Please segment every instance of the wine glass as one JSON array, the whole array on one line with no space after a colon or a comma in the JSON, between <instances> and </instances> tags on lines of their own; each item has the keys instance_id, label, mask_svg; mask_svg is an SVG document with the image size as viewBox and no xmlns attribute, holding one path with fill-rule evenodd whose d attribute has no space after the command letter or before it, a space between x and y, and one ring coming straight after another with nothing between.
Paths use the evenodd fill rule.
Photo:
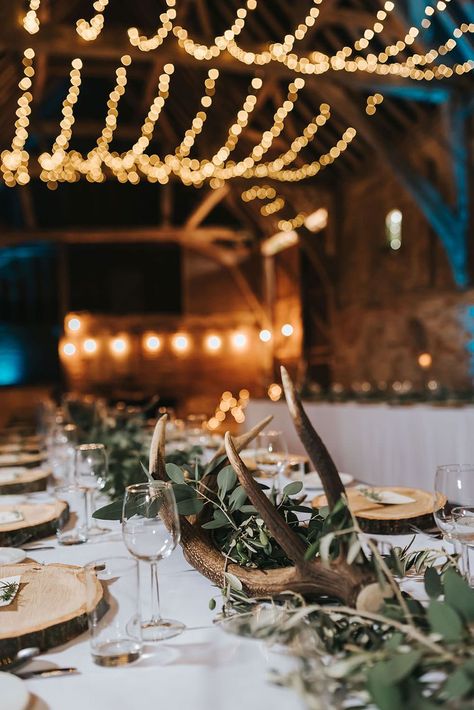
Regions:
<instances>
[{"instance_id":1,"label":"wine glass","mask_svg":"<svg viewBox=\"0 0 474 710\"><path fill-rule=\"evenodd\" d=\"M457 506L452 509L453 527L452 536L461 543L462 555L462 570L470 585L472 585L472 580L469 553L469 548L474 546L474 506Z\"/></svg>"},{"instance_id":2,"label":"wine glass","mask_svg":"<svg viewBox=\"0 0 474 710\"><path fill-rule=\"evenodd\" d=\"M103 489L107 481L108 460L106 450L104 445L99 443L93 443L89 444L83 444L76 447L75 468L75 473L76 483L80 486L86 489L87 513L87 537L95 536L110 532L111 529L100 527L97 522L92 516L95 508L94 503L94 493Z\"/></svg>"},{"instance_id":3,"label":"wine glass","mask_svg":"<svg viewBox=\"0 0 474 710\"><path fill-rule=\"evenodd\" d=\"M286 442L281 431L270 430L266 432L262 432L258 435L255 453L255 461L257 470L263 478L271 478L273 481L273 487L278 489L278 478L285 470L288 460L288 454Z\"/></svg>"},{"instance_id":4,"label":"wine glass","mask_svg":"<svg viewBox=\"0 0 474 710\"><path fill-rule=\"evenodd\" d=\"M130 485L126 488L123 506L122 527L124 543L131 554L136 558L150 563L151 583L151 619L142 620L142 636L145 641L159 641L179 635L185 628L184 624L178 621L162 618L160 611L159 590L157 566L159 560L167 558L179 543L180 537L180 524L174 492L171 484L159 481Z\"/></svg>"},{"instance_id":5,"label":"wine glass","mask_svg":"<svg viewBox=\"0 0 474 710\"><path fill-rule=\"evenodd\" d=\"M469 506L474 505L474 465L468 464L450 464L438 466L435 478L434 506L433 513L434 519L445 540L455 543L453 509L457 506Z\"/></svg>"}]
</instances>

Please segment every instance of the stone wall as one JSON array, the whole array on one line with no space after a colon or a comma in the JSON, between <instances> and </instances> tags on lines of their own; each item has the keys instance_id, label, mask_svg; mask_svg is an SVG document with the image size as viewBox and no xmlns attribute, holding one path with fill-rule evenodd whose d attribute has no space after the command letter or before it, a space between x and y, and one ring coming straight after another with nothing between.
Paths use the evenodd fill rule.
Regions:
<instances>
[{"instance_id":1,"label":"stone wall","mask_svg":"<svg viewBox=\"0 0 474 710\"><path fill-rule=\"evenodd\" d=\"M336 304L332 325L332 350L331 365L333 381L349 386L355 382L368 381L372 383L409 380L416 388L423 387L428 379L434 379L447 388L462 389L470 387L474 376L472 356L474 321L474 290L459 292L455 287L444 249L415 202L388 170L378 169L373 177L350 184L338 203L340 226L337 261ZM403 215L402 247L397 251L392 251L385 242L385 216L389 210L399 208ZM418 362L418 356L425 351L432 356L432 367L423 371Z\"/></svg>"}]
</instances>

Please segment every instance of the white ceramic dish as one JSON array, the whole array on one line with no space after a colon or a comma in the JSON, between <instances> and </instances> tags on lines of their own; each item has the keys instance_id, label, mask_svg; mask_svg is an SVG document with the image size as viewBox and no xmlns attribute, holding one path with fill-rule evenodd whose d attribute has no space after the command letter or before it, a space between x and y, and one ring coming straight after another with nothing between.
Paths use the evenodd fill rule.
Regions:
<instances>
[{"instance_id":1,"label":"white ceramic dish","mask_svg":"<svg viewBox=\"0 0 474 710\"><path fill-rule=\"evenodd\" d=\"M302 479L296 476L291 476L292 480L302 480L305 490L323 490L322 482L319 475L314 470L304 475ZM339 474L342 482L345 487L354 481L354 477L349 474L340 472Z\"/></svg>"},{"instance_id":2,"label":"white ceramic dish","mask_svg":"<svg viewBox=\"0 0 474 710\"><path fill-rule=\"evenodd\" d=\"M0 672L0 690L1 706L2 710L25 710L29 703L30 695L23 680L12 674L5 672Z\"/></svg>"},{"instance_id":3,"label":"white ceramic dish","mask_svg":"<svg viewBox=\"0 0 474 710\"><path fill-rule=\"evenodd\" d=\"M14 564L22 562L27 556L27 553L22 549L18 548L4 547L0 547L0 565Z\"/></svg>"}]
</instances>

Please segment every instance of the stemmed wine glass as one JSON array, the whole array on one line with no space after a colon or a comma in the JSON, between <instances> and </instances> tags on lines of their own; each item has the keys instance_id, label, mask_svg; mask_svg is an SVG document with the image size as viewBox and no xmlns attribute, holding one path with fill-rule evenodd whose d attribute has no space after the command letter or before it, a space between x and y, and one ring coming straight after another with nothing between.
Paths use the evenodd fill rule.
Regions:
<instances>
[{"instance_id":1,"label":"stemmed wine glass","mask_svg":"<svg viewBox=\"0 0 474 710\"><path fill-rule=\"evenodd\" d=\"M435 478L434 507L433 514L435 522L445 540L453 541L454 523L452 511L455 506L467 506L474 505L474 465L466 464L438 465Z\"/></svg>"},{"instance_id":2,"label":"stemmed wine glass","mask_svg":"<svg viewBox=\"0 0 474 710\"><path fill-rule=\"evenodd\" d=\"M180 537L180 524L174 492L170 483L155 481L128 486L125 493L122 518L122 529L124 542L130 553L136 558L150 563L151 581L151 619L142 620L142 636L145 641L159 641L179 635L185 628L184 624L178 621L162 618L160 611L159 589L157 567L158 561L167 558L179 543Z\"/></svg>"},{"instance_id":3,"label":"stemmed wine glass","mask_svg":"<svg viewBox=\"0 0 474 710\"><path fill-rule=\"evenodd\" d=\"M92 516L94 509L94 493L103 489L106 483L107 477L108 462L107 453L104 445L99 443L93 443L89 444L83 444L76 447L75 468L75 473L76 483L80 486L86 489L87 521L87 537L101 535L111 531L107 528L100 527L97 522Z\"/></svg>"},{"instance_id":4,"label":"stemmed wine glass","mask_svg":"<svg viewBox=\"0 0 474 710\"><path fill-rule=\"evenodd\" d=\"M474 465L468 464L452 464L439 466L436 470L433 514L435 522L442 534L445 541L451 542L456 550L458 537L456 530L457 526L454 514L456 508L474 506ZM463 553L464 561L463 567L466 574L466 555Z\"/></svg>"},{"instance_id":5,"label":"stemmed wine glass","mask_svg":"<svg viewBox=\"0 0 474 710\"><path fill-rule=\"evenodd\" d=\"M288 462L287 446L285 440L281 431L272 431L263 432L258 435L257 440L255 454L255 461L257 470L263 477L272 479L274 488L278 488L278 476L284 472Z\"/></svg>"},{"instance_id":6,"label":"stemmed wine glass","mask_svg":"<svg viewBox=\"0 0 474 710\"><path fill-rule=\"evenodd\" d=\"M455 506L452 511L452 515L454 524L454 529L453 536L461 543L463 573L472 587L472 581L471 568L469 554L469 548L474 545L474 506L463 506Z\"/></svg>"}]
</instances>

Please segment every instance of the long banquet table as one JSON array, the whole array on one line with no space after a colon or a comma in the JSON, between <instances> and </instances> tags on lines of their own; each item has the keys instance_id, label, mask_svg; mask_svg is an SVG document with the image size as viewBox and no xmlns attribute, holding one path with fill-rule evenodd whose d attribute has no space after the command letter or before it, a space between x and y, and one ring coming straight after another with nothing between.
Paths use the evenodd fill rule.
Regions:
<instances>
[{"instance_id":1,"label":"long banquet table","mask_svg":"<svg viewBox=\"0 0 474 710\"><path fill-rule=\"evenodd\" d=\"M294 691L272 685L269 681L269 672L274 669L290 672L294 661L282 651L273 651L262 643L228 634L211 622L216 614L208 609L209 598L219 593L211 583L187 564L180 550L176 550L170 558L160 564L160 589L164 614L184 621L188 627L181 636L166 642L146 646L144 655L137 663L119 668L105 668L95 665L91 660L87 632L65 645L51 650L32 662L27 670L49 667L77 667L81 674L52 678L25 681L33 698L27 710L125 710L158 707L173 710L208 710L212 708L230 710L262 710L270 707L276 710L304 710L302 702ZM43 540L41 544L54 545L54 549L30 552L30 558L41 563L83 564L101 558L127 554L118 529L104 541L88 543L73 548L58 546L55 540ZM434 544L424 536L418 536L414 546L422 548ZM393 538L393 544L404 545L412 536ZM148 577L144 578L143 593L149 592Z\"/></svg>"},{"instance_id":2,"label":"long banquet table","mask_svg":"<svg viewBox=\"0 0 474 710\"><path fill-rule=\"evenodd\" d=\"M304 402L309 417L329 449L339 470L353 475L357 479L376 485L396 485L415 486L428 490L432 489L436 465L448 463L474 463L474 407L436 407L425 404L406 406L392 406L385 404L363 404L351 403L337 404ZM271 427L284 431L290 453L303 453L303 449L296 434L284 400L274 403L268 400L251 400L246 412L246 427L250 427L269 414L274 417Z\"/></svg>"},{"instance_id":3,"label":"long banquet table","mask_svg":"<svg viewBox=\"0 0 474 710\"><path fill-rule=\"evenodd\" d=\"M27 670L46 667L77 667L81 674L25 681L34 698L27 710L130 710L137 708L165 708L169 710L207 710L224 708L228 710L261 710L268 707L285 710L301 710L302 706L296 693L273 685L268 680L270 669L290 670L293 660L281 653L270 652L264 644L230 635L211 622L217 613L208 609L209 598L220 595L214 586L186 563L179 548L169 558L159 564L162 614L182 620L188 628L181 636L162 643L147 645L139 662L118 668L105 668L95 665L91 659L87 632L60 648L53 649L31 663ZM84 564L93 560L128 554L122 542L119 530L105 541L89 543L74 547L61 547L49 539L37 544L54 545L52 550L29 552L29 558L42 563ZM146 595L149 591L147 568L140 571L145 575L143 589Z\"/></svg>"}]
</instances>

